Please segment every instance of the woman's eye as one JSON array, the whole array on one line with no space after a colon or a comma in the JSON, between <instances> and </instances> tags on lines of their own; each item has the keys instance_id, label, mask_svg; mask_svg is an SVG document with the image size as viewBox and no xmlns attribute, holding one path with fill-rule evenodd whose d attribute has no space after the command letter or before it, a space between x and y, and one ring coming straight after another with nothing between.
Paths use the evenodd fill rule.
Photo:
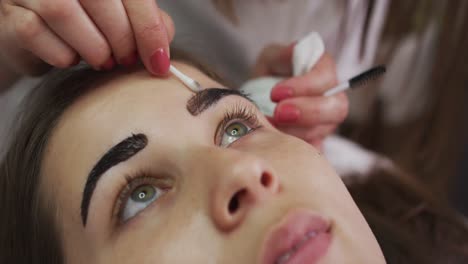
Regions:
<instances>
[{"instance_id":1,"label":"woman's eye","mask_svg":"<svg viewBox=\"0 0 468 264\"><path fill-rule=\"evenodd\" d=\"M130 194L129 198L125 202L122 208L121 215L121 221L125 222L132 218L141 211L150 205L155 201L163 194L163 190L160 188L158 188L151 184L143 184L133 190Z\"/></svg>"},{"instance_id":2,"label":"woman's eye","mask_svg":"<svg viewBox=\"0 0 468 264\"><path fill-rule=\"evenodd\" d=\"M248 134L252 129L243 123L239 121L232 123L226 127L222 136L221 143L219 144L223 147L226 147L242 137Z\"/></svg>"}]
</instances>

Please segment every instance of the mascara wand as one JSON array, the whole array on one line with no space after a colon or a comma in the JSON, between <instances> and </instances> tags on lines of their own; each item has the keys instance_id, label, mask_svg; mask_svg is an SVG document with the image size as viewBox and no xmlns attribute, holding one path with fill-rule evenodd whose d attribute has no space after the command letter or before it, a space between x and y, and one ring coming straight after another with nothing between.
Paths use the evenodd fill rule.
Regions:
<instances>
[{"instance_id":1,"label":"mascara wand","mask_svg":"<svg viewBox=\"0 0 468 264\"><path fill-rule=\"evenodd\" d=\"M371 81L376 79L381 76L386 72L386 70L385 66L380 65L370 69L350 79L350 80L340 84L337 86L329 90L324 93L324 96L331 96L337 93L341 92L350 88L354 88L359 87Z\"/></svg>"}]
</instances>

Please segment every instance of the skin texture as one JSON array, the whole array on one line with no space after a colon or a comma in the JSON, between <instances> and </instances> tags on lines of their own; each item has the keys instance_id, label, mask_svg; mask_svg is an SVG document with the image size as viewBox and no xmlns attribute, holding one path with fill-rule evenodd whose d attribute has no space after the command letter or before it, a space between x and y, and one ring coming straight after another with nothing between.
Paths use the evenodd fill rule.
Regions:
<instances>
[{"instance_id":1,"label":"skin texture","mask_svg":"<svg viewBox=\"0 0 468 264\"><path fill-rule=\"evenodd\" d=\"M105 1L83 0L78 1L58 0L6 0L0 2L0 56L12 68L23 74L39 74L43 72L44 62L55 67L64 68L76 64L80 57L96 69L110 69L116 62L125 65L136 63L138 53L149 72L158 75L167 75L168 68L155 67L153 56L159 49L163 50L166 59L169 53L169 44L173 37L175 31L172 19L163 10L159 9L155 0L131 1L127 0L117 1Z\"/></svg>"},{"instance_id":2,"label":"skin texture","mask_svg":"<svg viewBox=\"0 0 468 264\"><path fill-rule=\"evenodd\" d=\"M340 179L319 152L309 144L295 137L284 134L273 127L254 107L249 101L238 96L228 96L198 116L191 115L185 107L192 93L174 78L156 79L143 70L123 74L99 85L69 108L62 117L50 138L43 163L40 191L47 200L57 205L56 221L61 233L67 263L257 263L267 231L293 209L304 208L332 221L332 243L322 263L384 263L383 256L371 231ZM115 215L117 198L121 189L127 184L125 177L143 172L149 177L165 178L169 183L161 197L127 222L121 223ZM148 139L147 146L131 158L106 171L98 183L91 199L86 227L84 227L80 215L80 207L84 185L88 174L97 161L113 146L132 134L144 133ZM226 110L244 105L256 113L262 127L242 137L227 147L218 146L215 134ZM191 66L175 63L181 70L201 83L203 87L223 87ZM228 213L229 201L239 190L245 190L235 214ZM261 184L262 175L268 175L269 185Z\"/></svg>"}]
</instances>

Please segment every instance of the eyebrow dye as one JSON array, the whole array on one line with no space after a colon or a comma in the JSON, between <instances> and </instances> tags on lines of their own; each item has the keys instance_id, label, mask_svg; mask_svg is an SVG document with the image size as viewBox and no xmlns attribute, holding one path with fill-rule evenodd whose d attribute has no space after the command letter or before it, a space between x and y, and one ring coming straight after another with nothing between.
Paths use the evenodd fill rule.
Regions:
<instances>
[{"instance_id":1,"label":"eyebrow dye","mask_svg":"<svg viewBox=\"0 0 468 264\"><path fill-rule=\"evenodd\" d=\"M196 93L188 100L187 105L187 109L192 116L197 116L211 106L217 103L222 98L230 95L234 95L242 97L250 101L252 100L245 94L239 90L218 88L208 88Z\"/></svg>"},{"instance_id":2,"label":"eyebrow dye","mask_svg":"<svg viewBox=\"0 0 468 264\"><path fill-rule=\"evenodd\" d=\"M133 134L133 135L125 139L107 151L102 158L98 161L89 174L84 187L81 205L81 214L83 226L86 226L89 205L91 200L91 198L99 180L104 173L112 167L131 158L146 147L148 143L148 139L146 135L142 134Z\"/></svg>"}]
</instances>

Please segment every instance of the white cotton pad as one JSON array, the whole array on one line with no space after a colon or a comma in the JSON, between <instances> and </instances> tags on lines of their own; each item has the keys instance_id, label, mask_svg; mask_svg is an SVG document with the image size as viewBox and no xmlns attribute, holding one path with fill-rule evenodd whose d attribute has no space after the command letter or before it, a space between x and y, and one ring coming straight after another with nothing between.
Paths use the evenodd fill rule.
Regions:
<instances>
[{"instance_id":1,"label":"white cotton pad","mask_svg":"<svg viewBox=\"0 0 468 264\"><path fill-rule=\"evenodd\" d=\"M311 70L313 66L317 63L325 51L324 43L320 35L316 32L312 32L298 41L298 42L295 46L293 52L293 75L296 76L302 75L306 73Z\"/></svg>"},{"instance_id":2,"label":"white cotton pad","mask_svg":"<svg viewBox=\"0 0 468 264\"><path fill-rule=\"evenodd\" d=\"M312 32L300 40L295 46L293 52L293 72L294 76L302 75L311 70L311 69L319 60L325 51L323 41L318 33ZM276 103L272 102L270 98L271 91L274 86L281 81L285 79L271 76L269 77L263 77L249 80L240 87L240 90L250 95L250 97L257 105L264 114L268 116L273 116L274 110L276 106Z\"/></svg>"},{"instance_id":3,"label":"white cotton pad","mask_svg":"<svg viewBox=\"0 0 468 264\"><path fill-rule=\"evenodd\" d=\"M283 80L283 78L273 77L262 77L260 78L252 79L243 84L240 89L243 92L249 95L249 96L257 105L262 113L268 116L273 116L274 110L276 106L276 103L272 102L270 98L270 94L273 87L278 83Z\"/></svg>"}]
</instances>

